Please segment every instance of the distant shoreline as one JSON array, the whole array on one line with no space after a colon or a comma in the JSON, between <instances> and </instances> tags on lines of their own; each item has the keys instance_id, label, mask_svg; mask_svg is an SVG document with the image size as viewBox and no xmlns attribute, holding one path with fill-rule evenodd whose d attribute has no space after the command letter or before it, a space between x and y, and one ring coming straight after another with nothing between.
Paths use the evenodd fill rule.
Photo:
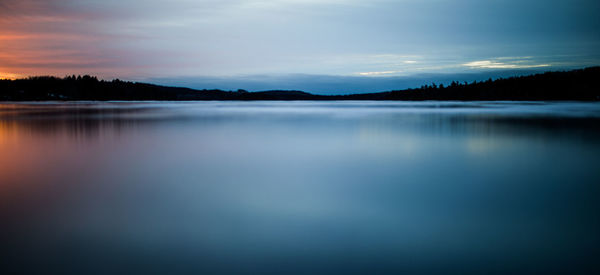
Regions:
<instances>
[{"instance_id":1,"label":"distant shoreline","mask_svg":"<svg viewBox=\"0 0 600 275\"><path fill-rule=\"evenodd\" d=\"M420 101L429 100L448 101L452 100L463 101L497 101L501 100L522 101L600 101L600 66L575 70L543 73L531 75L468 83L453 82L448 86L432 84L422 86L418 88L359 94L337 95L320 95L290 90L276 90L256 92L250 92L243 90L234 91L212 90L198 90L186 88L162 86L144 83L127 82L118 80L106 81L90 76L69 76L64 78L50 77L35 77L13 80L0 80L0 101L163 101L254 101L263 100L300 101L373 100L383 101L390 100Z\"/></svg>"}]
</instances>

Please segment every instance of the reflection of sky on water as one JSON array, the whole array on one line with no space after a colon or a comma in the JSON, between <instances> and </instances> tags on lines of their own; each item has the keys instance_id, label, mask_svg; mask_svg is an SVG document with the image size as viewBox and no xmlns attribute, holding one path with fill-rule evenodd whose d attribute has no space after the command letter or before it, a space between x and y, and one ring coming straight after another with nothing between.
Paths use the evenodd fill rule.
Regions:
<instances>
[{"instance_id":1,"label":"reflection of sky on water","mask_svg":"<svg viewBox=\"0 0 600 275\"><path fill-rule=\"evenodd\" d=\"M600 154L600 105L593 103L538 103L337 102L236 102L166 103L146 102L142 103L34 104L7 104L0 107L0 211L13 264L25 261L35 268L84 272L97 269L102 273L125 269L163 272L252 273L381 273L390 272L431 273L452 271L462 273L579 270L595 266L590 255L597 255L600 229L597 208Z\"/></svg>"}]
</instances>

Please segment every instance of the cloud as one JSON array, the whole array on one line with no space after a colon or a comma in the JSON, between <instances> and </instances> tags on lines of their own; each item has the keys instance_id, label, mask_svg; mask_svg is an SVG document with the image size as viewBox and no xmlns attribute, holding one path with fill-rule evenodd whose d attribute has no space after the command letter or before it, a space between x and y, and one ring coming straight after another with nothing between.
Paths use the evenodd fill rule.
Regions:
<instances>
[{"instance_id":1,"label":"cloud","mask_svg":"<svg viewBox=\"0 0 600 275\"><path fill-rule=\"evenodd\" d=\"M502 62L490 60L481 60L479 61L474 61L462 64L463 66L468 67L475 69L522 69L533 68L550 67L550 64L524 64L520 61L506 62Z\"/></svg>"},{"instance_id":2,"label":"cloud","mask_svg":"<svg viewBox=\"0 0 600 275\"><path fill-rule=\"evenodd\" d=\"M0 71L23 75L51 74L56 75L88 73L104 78L127 78L193 76L230 76L250 74L286 74L303 73L314 74L384 76L465 71L472 69L520 69L562 65L567 61L579 66L593 62L590 55L598 56L598 34L596 1L576 0L579 5L538 0L525 3L516 0L492 1L459 0L455 1L375 0L144 0L65 0L0 0ZM562 62L554 57L560 54L571 55L575 53L582 55ZM536 55L537 60L518 56ZM499 55L512 57L492 58Z\"/></svg>"},{"instance_id":3,"label":"cloud","mask_svg":"<svg viewBox=\"0 0 600 275\"><path fill-rule=\"evenodd\" d=\"M395 74L400 72L402 71L376 71L372 72L362 72L358 73L358 75L365 76L375 76L384 75Z\"/></svg>"},{"instance_id":4,"label":"cloud","mask_svg":"<svg viewBox=\"0 0 600 275\"><path fill-rule=\"evenodd\" d=\"M71 1L47 0L0 0L0 71L5 76L12 78L16 76L41 75L94 74L109 76L118 76L126 73L133 64L131 57L136 55L121 48L114 48L115 42L124 39L122 34L107 32L98 27L103 25L109 15L87 7L82 7Z\"/></svg>"}]
</instances>

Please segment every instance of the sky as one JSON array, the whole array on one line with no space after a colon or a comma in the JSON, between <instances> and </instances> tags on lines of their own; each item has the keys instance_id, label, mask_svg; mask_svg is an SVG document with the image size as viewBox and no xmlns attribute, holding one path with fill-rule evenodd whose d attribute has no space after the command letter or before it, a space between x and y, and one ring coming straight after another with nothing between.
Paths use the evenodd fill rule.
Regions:
<instances>
[{"instance_id":1,"label":"sky","mask_svg":"<svg viewBox=\"0 0 600 275\"><path fill-rule=\"evenodd\" d=\"M37 75L55 75L90 74L105 79L122 79L177 84L177 80L193 84L222 83L252 81L272 84L290 78L302 82L326 78L334 82L348 80L384 82L390 79L416 79L425 75L487 75L503 71L524 71L575 68L600 65L600 1L594 0L367 0L162 0L0 0L0 78L13 78Z\"/></svg>"}]
</instances>

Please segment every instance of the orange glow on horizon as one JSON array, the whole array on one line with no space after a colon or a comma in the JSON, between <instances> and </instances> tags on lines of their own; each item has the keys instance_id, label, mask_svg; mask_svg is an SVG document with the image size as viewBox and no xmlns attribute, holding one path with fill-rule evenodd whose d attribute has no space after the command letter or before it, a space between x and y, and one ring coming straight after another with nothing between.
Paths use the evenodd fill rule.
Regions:
<instances>
[{"instance_id":1,"label":"orange glow on horizon","mask_svg":"<svg viewBox=\"0 0 600 275\"><path fill-rule=\"evenodd\" d=\"M24 76L18 74L10 73L0 72L0 80L13 80L17 79L24 78Z\"/></svg>"}]
</instances>

